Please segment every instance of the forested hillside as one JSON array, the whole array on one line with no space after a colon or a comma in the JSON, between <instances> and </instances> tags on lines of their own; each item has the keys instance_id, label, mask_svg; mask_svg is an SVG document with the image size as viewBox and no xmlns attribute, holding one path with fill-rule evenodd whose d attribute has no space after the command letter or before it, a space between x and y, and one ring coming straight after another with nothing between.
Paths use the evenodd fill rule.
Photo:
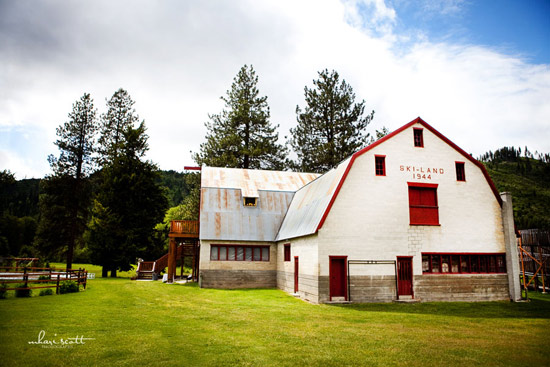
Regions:
<instances>
[{"instance_id":1,"label":"forested hillside","mask_svg":"<svg viewBox=\"0 0 550 367\"><path fill-rule=\"evenodd\" d=\"M522 148L506 147L493 152L488 152L479 158L485 165L499 192L507 191L512 193L515 222L518 229L527 229L531 228L550 229L550 154L531 153L526 147L522 152Z\"/></svg>"}]
</instances>

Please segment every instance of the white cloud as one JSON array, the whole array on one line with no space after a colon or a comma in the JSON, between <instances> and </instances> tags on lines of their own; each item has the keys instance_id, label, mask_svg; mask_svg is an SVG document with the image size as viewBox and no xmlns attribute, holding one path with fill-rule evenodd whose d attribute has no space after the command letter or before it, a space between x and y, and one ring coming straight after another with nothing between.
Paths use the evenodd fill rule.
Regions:
<instances>
[{"instance_id":1,"label":"white cloud","mask_svg":"<svg viewBox=\"0 0 550 367\"><path fill-rule=\"evenodd\" d=\"M325 68L337 70L354 88L358 98L367 100L367 108L376 110L372 130L385 125L393 130L419 115L466 150L476 154L505 145L528 145L532 150L550 151L548 128L549 107L545 100L550 94L550 65L534 66L522 60L479 46L432 42L407 33L396 33L394 25L398 21L396 11L380 0L326 1L242 1L177 2L100 2L54 5L48 2L10 4L0 16L0 53L5 56L0 61L0 126L9 127L39 126L42 132L33 160L44 162L48 154L55 153L55 127L64 122L73 102L89 91L101 113L106 101L118 87L125 87L136 102L135 108L148 126L151 159L165 169L181 170L184 165L193 164L189 151L196 151L206 132L203 125L210 113L219 113L224 105L219 98L229 89L234 76L243 64L253 64L258 74L260 93L268 96L273 124L281 124L280 135L284 137L295 124L295 105L303 105L303 89ZM23 148L6 144L0 164L22 175L33 175L41 169L25 164ZM440 6L439 11L447 11L461 2L450 2L448 7Z\"/></svg>"}]
</instances>

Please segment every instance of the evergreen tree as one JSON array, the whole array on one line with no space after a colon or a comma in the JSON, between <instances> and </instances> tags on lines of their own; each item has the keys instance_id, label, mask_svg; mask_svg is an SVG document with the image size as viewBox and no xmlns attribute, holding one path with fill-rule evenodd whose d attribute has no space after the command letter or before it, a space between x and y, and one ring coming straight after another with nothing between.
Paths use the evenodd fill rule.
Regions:
<instances>
[{"instance_id":1,"label":"evergreen tree","mask_svg":"<svg viewBox=\"0 0 550 367\"><path fill-rule=\"evenodd\" d=\"M90 94L85 93L80 99L74 103L72 112L68 115L69 121L57 128L56 133L58 137L55 143L61 152L57 159L52 154L48 158L53 174L45 179L43 183L43 193L40 198L40 220L38 228L38 245L45 254L50 255L60 251L66 251L66 265L69 270L72 266L74 248L80 240L85 229L90 198L89 185L85 179L92 171L94 167L92 157L96 149L95 140L95 135L98 129L95 109Z\"/></svg>"},{"instance_id":2,"label":"evergreen tree","mask_svg":"<svg viewBox=\"0 0 550 367\"><path fill-rule=\"evenodd\" d=\"M119 151L125 144L123 135L126 130L135 126L139 121L139 117L136 113L133 107L135 103L126 90L119 88L107 102L107 112L101 115L101 129L99 141L100 161L104 164L115 160Z\"/></svg>"},{"instance_id":3,"label":"evergreen tree","mask_svg":"<svg viewBox=\"0 0 550 367\"><path fill-rule=\"evenodd\" d=\"M374 111L369 114L364 115L365 107L365 100L355 104L355 95L351 86L343 79L340 83L339 74L335 71L330 72L326 69L318 73L320 78L313 81L314 88L304 87L306 106L303 111L298 105L296 111L298 125L290 130L292 134L288 142L297 155L297 160L290 164L296 170L322 173L334 167L340 162L367 144L369 136L364 130L373 119Z\"/></svg>"},{"instance_id":4,"label":"evergreen tree","mask_svg":"<svg viewBox=\"0 0 550 367\"><path fill-rule=\"evenodd\" d=\"M117 270L130 270L138 256L146 257L151 253L158 253L154 247L159 245L155 233L155 225L162 221L168 202L160 183L160 174L158 168L152 163L143 159L148 147L144 121L135 129L131 124L122 129L116 140L103 140L112 143L111 147L105 147L107 162L102 171L97 197L94 203L87 240L93 263L103 267L103 277L110 270L114 278Z\"/></svg>"},{"instance_id":5,"label":"evergreen tree","mask_svg":"<svg viewBox=\"0 0 550 367\"><path fill-rule=\"evenodd\" d=\"M200 165L224 167L264 169L283 169L287 151L285 147L278 144L278 134L275 130L278 126L272 126L269 121L270 113L266 96L260 97L257 87L258 79L252 66L244 65L234 79L230 90L226 91L228 96L220 98L225 102L225 109L219 114L209 115L210 121L204 124L207 128L206 142L201 144L199 153L193 154L194 160Z\"/></svg>"}]
</instances>

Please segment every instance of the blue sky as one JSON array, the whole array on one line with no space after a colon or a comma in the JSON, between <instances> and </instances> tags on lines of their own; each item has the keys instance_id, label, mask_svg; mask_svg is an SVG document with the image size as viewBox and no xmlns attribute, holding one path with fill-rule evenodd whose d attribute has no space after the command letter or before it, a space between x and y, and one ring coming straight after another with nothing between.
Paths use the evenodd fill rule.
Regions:
<instances>
[{"instance_id":1,"label":"blue sky","mask_svg":"<svg viewBox=\"0 0 550 367\"><path fill-rule=\"evenodd\" d=\"M417 30L424 33L433 42L451 42L471 44L489 47L511 55L519 55L530 62L540 64L550 64L550 0L510 0L430 1L405 1L395 0L390 2L394 7L398 20L398 29L402 32Z\"/></svg>"},{"instance_id":2,"label":"blue sky","mask_svg":"<svg viewBox=\"0 0 550 367\"><path fill-rule=\"evenodd\" d=\"M260 93L268 97L272 123L278 126L281 143L296 123L295 107L304 105L304 86L310 86L321 69L335 69L353 88L359 100L366 100L366 108L376 110L369 132L385 127L393 130L420 116L458 145L476 156L503 146L528 146L531 151L550 152L550 0L499 1L447 0L270 0L200 1L96 0L92 2L0 1L0 169L10 169L18 178L42 177L49 172L47 155L57 155L55 128L66 121L73 103L85 93L90 93L100 114L105 111L105 101L120 87L126 88L134 100L137 113L145 120L150 138L148 157L164 169L182 170L184 165L194 165L189 151L197 151L206 133L204 125L210 114L219 113L224 106L221 100L242 64L252 64L258 75Z\"/></svg>"}]
</instances>

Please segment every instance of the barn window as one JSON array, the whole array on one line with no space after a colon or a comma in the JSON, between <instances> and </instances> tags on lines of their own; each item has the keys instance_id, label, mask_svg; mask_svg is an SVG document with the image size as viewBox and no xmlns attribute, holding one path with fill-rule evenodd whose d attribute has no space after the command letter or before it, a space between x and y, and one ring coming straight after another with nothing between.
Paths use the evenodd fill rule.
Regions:
<instances>
[{"instance_id":1,"label":"barn window","mask_svg":"<svg viewBox=\"0 0 550 367\"><path fill-rule=\"evenodd\" d=\"M419 128L415 128L413 129L414 141L414 146L417 147L424 147L423 140L423 129Z\"/></svg>"},{"instance_id":2,"label":"barn window","mask_svg":"<svg viewBox=\"0 0 550 367\"><path fill-rule=\"evenodd\" d=\"M244 206L257 206L257 198L253 197L244 197Z\"/></svg>"},{"instance_id":3,"label":"barn window","mask_svg":"<svg viewBox=\"0 0 550 367\"><path fill-rule=\"evenodd\" d=\"M378 176L384 176L386 175L385 168L385 156L377 155L375 157L375 174Z\"/></svg>"},{"instance_id":4,"label":"barn window","mask_svg":"<svg viewBox=\"0 0 550 367\"><path fill-rule=\"evenodd\" d=\"M284 261L291 261L291 251L290 244L285 244L284 247Z\"/></svg>"},{"instance_id":5,"label":"barn window","mask_svg":"<svg viewBox=\"0 0 550 367\"><path fill-rule=\"evenodd\" d=\"M239 246L217 245L212 245L211 247L210 260L217 261L269 261L269 246Z\"/></svg>"},{"instance_id":6,"label":"barn window","mask_svg":"<svg viewBox=\"0 0 550 367\"><path fill-rule=\"evenodd\" d=\"M409 185L409 200L410 222L411 225L439 225L437 191L437 184L408 183Z\"/></svg>"},{"instance_id":7,"label":"barn window","mask_svg":"<svg viewBox=\"0 0 550 367\"><path fill-rule=\"evenodd\" d=\"M463 162L457 162L455 163L456 167L456 173L457 181L466 181L465 176L465 163Z\"/></svg>"},{"instance_id":8,"label":"barn window","mask_svg":"<svg viewBox=\"0 0 550 367\"><path fill-rule=\"evenodd\" d=\"M422 269L423 273L435 273L458 274L485 273L506 273L505 254L498 253L492 254L437 253L422 253Z\"/></svg>"}]
</instances>

